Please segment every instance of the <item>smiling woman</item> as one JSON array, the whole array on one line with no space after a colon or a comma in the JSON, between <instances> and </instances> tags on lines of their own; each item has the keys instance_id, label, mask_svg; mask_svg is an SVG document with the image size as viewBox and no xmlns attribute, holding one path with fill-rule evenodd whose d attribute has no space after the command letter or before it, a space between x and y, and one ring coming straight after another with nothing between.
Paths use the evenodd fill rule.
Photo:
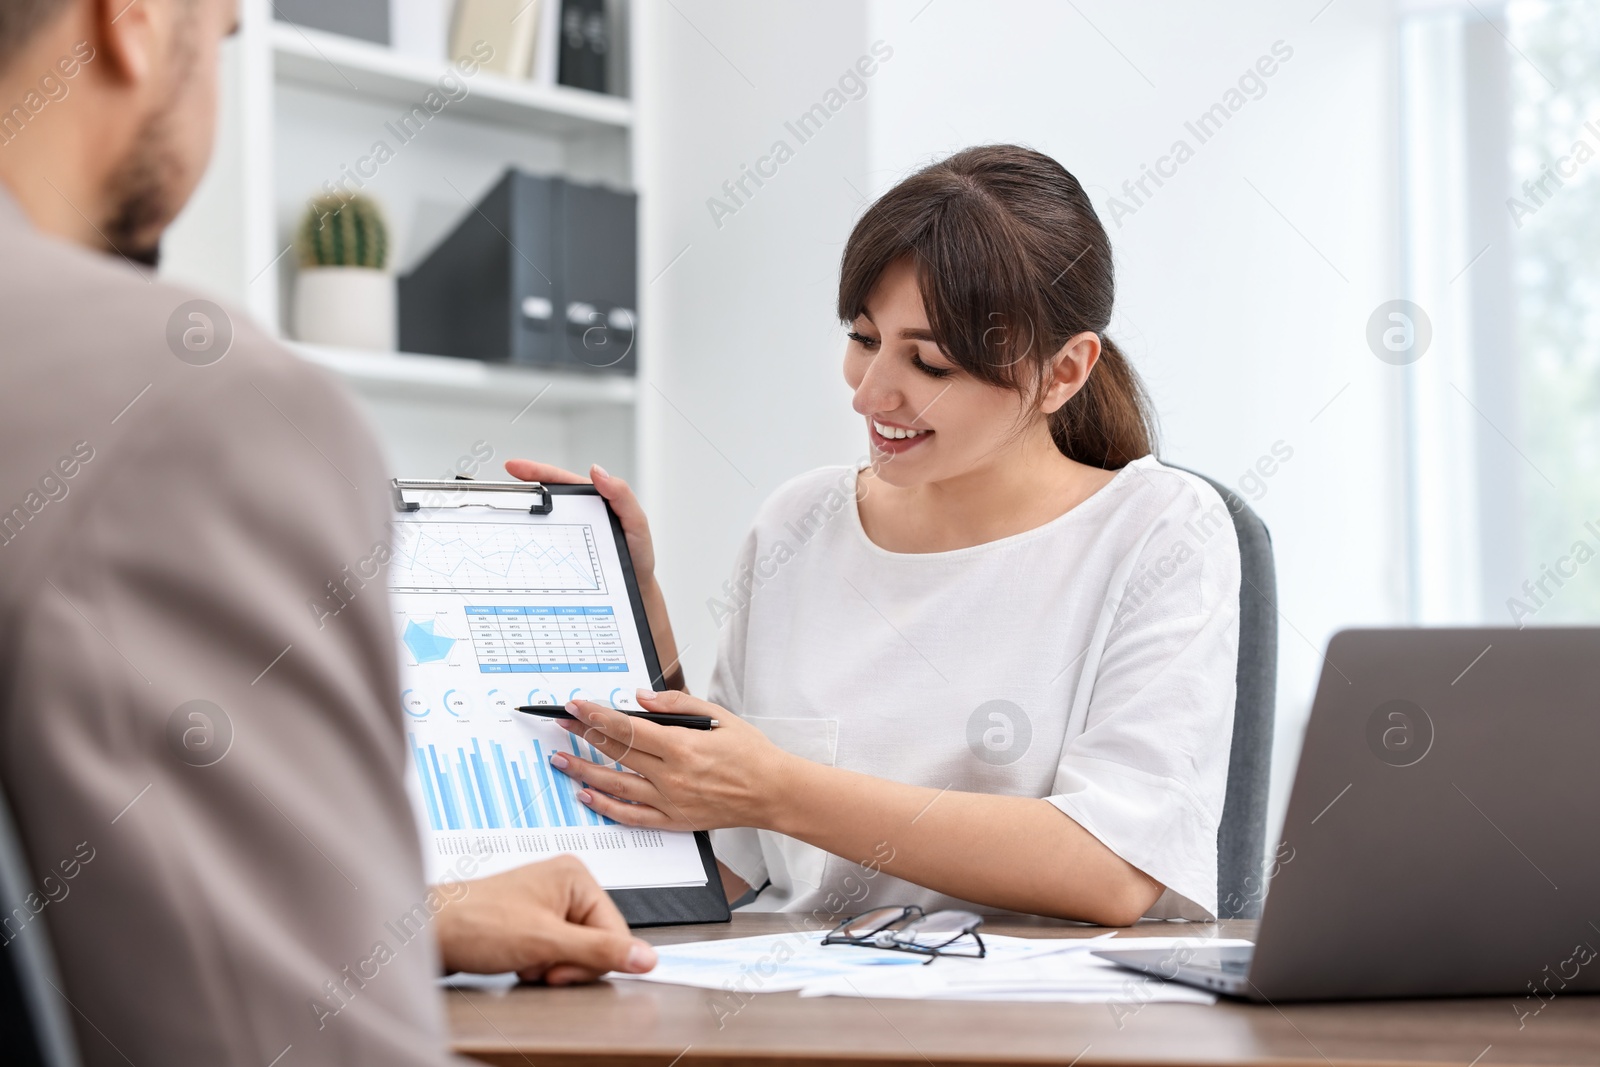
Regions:
<instances>
[{"instance_id":1,"label":"smiling woman","mask_svg":"<svg viewBox=\"0 0 1600 1067\"><path fill-rule=\"evenodd\" d=\"M1152 420L1138 376L1105 334L1115 294L1110 244L1080 184L1053 159L1013 145L969 149L907 178L866 211L845 248L838 309L851 331L843 369L874 454L870 466L815 470L782 486L761 509L734 570L733 591L750 590L725 617L709 702L679 692L639 695L648 710L715 716L716 731L673 730L588 703L573 707L586 738L626 771L564 756L552 762L585 785L580 798L614 820L647 827L710 828L731 898L755 887L754 909L803 911L834 920L847 899L857 911L880 905L1008 909L1118 925L1146 916L1206 919L1216 915L1218 825L1226 782L1237 659L1239 558L1230 523L1195 544L1185 531L1223 506L1209 485L1152 458ZM594 481L622 518L663 661L677 656L643 515L626 485L595 468ZM512 461L511 474L553 481L575 477L528 461Z\"/></svg>"}]
</instances>

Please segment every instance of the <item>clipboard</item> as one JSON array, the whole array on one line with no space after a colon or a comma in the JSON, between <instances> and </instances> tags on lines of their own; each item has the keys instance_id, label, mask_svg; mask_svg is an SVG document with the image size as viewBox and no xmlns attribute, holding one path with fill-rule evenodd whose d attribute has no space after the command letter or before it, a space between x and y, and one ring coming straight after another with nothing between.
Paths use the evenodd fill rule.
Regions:
<instances>
[{"instance_id":1,"label":"clipboard","mask_svg":"<svg viewBox=\"0 0 1600 1067\"><path fill-rule=\"evenodd\" d=\"M388 576L402 656L402 701L409 746L407 785L423 840L430 882L472 869L477 877L565 852L576 853L595 872L631 927L729 921L730 915L707 832L640 831L616 824L577 804L570 779L548 766L544 746L568 745L588 759L600 754L548 722L514 711L519 703L564 703L569 692L628 709L636 686L661 687L662 672L620 520L592 485L502 481L393 479L395 529ZM649 871L671 884L628 884L630 879L650 879ZM482 867L467 861L487 856Z\"/></svg>"}]
</instances>

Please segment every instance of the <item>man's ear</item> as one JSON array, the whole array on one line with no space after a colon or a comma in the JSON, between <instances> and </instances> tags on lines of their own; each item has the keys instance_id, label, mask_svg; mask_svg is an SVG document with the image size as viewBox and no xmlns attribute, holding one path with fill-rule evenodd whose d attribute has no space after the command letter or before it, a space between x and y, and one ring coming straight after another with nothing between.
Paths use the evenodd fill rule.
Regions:
<instances>
[{"instance_id":1,"label":"man's ear","mask_svg":"<svg viewBox=\"0 0 1600 1067\"><path fill-rule=\"evenodd\" d=\"M173 0L88 0L91 13L89 30L94 36L90 43L105 60L101 70L130 86L146 83L159 65L162 53L170 39L170 21L176 17Z\"/></svg>"},{"instance_id":2,"label":"man's ear","mask_svg":"<svg viewBox=\"0 0 1600 1067\"><path fill-rule=\"evenodd\" d=\"M1082 389L1101 353L1101 343L1098 335L1090 330L1075 335L1066 342L1053 358L1040 402L1040 410L1047 415L1057 411Z\"/></svg>"}]
</instances>

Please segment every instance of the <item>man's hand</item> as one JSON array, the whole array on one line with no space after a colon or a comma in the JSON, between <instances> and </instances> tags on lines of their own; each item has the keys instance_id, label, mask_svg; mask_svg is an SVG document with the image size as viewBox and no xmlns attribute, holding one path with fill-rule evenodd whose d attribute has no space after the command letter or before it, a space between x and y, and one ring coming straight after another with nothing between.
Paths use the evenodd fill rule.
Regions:
<instances>
[{"instance_id":1,"label":"man's hand","mask_svg":"<svg viewBox=\"0 0 1600 1067\"><path fill-rule=\"evenodd\" d=\"M634 938L613 902L578 859L566 855L497 875L437 889L447 902L436 917L436 928L445 972L498 973L515 971L525 980L563 985L593 981L609 970L643 973L655 966L656 954L648 943Z\"/></svg>"}]
</instances>

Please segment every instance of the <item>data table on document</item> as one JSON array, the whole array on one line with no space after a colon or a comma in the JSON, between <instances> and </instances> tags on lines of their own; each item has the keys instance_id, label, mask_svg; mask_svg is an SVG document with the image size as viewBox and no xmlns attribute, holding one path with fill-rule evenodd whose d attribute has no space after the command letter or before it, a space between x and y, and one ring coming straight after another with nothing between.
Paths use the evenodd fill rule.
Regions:
<instances>
[{"instance_id":1,"label":"data table on document","mask_svg":"<svg viewBox=\"0 0 1600 1067\"><path fill-rule=\"evenodd\" d=\"M475 655L481 673L626 673L627 659L616 614L611 606L494 606L468 605L464 609Z\"/></svg>"}]
</instances>

